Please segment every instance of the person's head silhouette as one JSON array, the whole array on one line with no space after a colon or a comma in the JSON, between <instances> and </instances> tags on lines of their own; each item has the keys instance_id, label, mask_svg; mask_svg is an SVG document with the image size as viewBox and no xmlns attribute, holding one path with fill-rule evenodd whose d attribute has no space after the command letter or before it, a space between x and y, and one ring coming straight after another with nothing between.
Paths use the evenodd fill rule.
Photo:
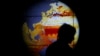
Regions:
<instances>
[{"instance_id":1,"label":"person's head silhouette","mask_svg":"<svg viewBox=\"0 0 100 56\"><path fill-rule=\"evenodd\" d=\"M49 46L46 51L46 56L69 56L67 55L73 56L73 50L69 45L69 44L73 39L74 41L74 35L76 31L74 27L70 25L64 23L59 29L58 32L58 36L56 37L58 37L57 41L56 41L50 45Z\"/></svg>"},{"instance_id":2,"label":"person's head silhouette","mask_svg":"<svg viewBox=\"0 0 100 56\"><path fill-rule=\"evenodd\" d=\"M70 25L64 23L59 29L58 32L58 41L62 41L68 43L70 43L73 39L74 41L74 35L76 31L75 28Z\"/></svg>"}]
</instances>

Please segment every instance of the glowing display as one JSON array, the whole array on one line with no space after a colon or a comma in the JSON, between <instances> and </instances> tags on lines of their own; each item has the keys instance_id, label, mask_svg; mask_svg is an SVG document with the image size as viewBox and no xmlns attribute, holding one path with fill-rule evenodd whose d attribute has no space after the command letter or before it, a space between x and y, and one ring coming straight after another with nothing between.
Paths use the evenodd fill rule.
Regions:
<instances>
[{"instance_id":1,"label":"glowing display","mask_svg":"<svg viewBox=\"0 0 100 56\"><path fill-rule=\"evenodd\" d=\"M33 17L30 19L31 18L27 18L27 20L23 25L23 33L24 39L27 45L29 46L30 50L32 50L34 52L35 56L43 56L41 55L45 56L45 51L48 46L49 45L55 41L57 40L57 36L59 27L63 24L65 23L70 25L74 27L75 27L76 31L74 38L74 39L70 45L72 48L73 48L76 43L77 43L79 35L79 26L77 18L74 13L73 13L69 7L61 2L55 2L51 3L47 6L50 6L49 10L39 12L41 13L41 17ZM38 19L39 18L41 19Z\"/></svg>"}]
</instances>

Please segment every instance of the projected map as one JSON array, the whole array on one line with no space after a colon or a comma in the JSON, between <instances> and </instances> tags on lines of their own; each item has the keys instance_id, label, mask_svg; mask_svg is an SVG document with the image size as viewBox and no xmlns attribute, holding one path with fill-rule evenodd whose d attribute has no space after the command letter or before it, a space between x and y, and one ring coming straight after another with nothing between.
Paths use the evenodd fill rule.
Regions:
<instances>
[{"instance_id":1,"label":"projected map","mask_svg":"<svg viewBox=\"0 0 100 56\"><path fill-rule=\"evenodd\" d=\"M30 16L30 15L32 16L33 15L33 17L27 17L26 20L26 22L24 22L23 26L22 30L23 28L23 33L24 39L26 43L30 49L34 54L36 56L45 56L45 51L48 46L57 40L57 36L59 27L63 24L65 23L70 25L74 27L75 27L76 31L74 38L75 39L71 42L73 43L70 43L70 46L73 48L77 42L79 37L79 26L77 18L72 10L65 4L59 1L60 2L55 2L49 3L45 4L47 3L42 3L39 5L36 5L40 7L38 10L38 8L35 10L32 9L32 7L29 11L31 11L31 13L29 12L28 15ZM41 15L39 16L34 16L35 15ZM48 7L49 7L48 9L44 9ZM44 5L44 7L42 6L41 5Z\"/></svg>"}]
</instances>

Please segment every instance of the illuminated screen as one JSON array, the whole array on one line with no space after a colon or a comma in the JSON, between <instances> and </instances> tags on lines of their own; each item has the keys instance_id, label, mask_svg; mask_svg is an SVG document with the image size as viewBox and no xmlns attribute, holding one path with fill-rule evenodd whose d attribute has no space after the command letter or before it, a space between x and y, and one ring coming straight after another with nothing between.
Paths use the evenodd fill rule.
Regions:
<instances>
[{"instance_id":1,"label":"illuminated screen","mask_svg":"<svg viewBox=\"0 0 100 56\"><path fill-rule=\"evenodd\" d=\"M74 27L76 30L76 32L74 36L74 40L73 40L71 44L70 42L70 46L73 48L77 42L79 37L79 26L77 18L72 10L65 4L59 1L58 2L54 2L48 3L50 2L44 3L46 2L42 3L38 4L38 5L33 7L31 6L28 11L27 15L26 20L23 25L23 33L24 39L29 48L34 54L36 56L45 56L45 52L47 47L51 44L57 40L58 30L61 25L65 23L70 25Z\"/></svg>"}]
</instances>

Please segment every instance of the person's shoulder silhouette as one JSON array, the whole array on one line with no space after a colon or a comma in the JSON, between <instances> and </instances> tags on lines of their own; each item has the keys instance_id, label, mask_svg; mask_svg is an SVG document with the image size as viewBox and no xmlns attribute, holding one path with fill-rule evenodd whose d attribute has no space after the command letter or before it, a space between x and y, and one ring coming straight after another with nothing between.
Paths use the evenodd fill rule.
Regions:
<instances>
[{"instance_id":1,"label":"person's shoulder silhouette","mask_svg":"<svg viewBox=\"0 0 100 56\"><path fill-rule=\"evenodd\" d=\"M75 28L67 24L63 24L59 29L58 32L58 36L57 41L53 43L47 48L46 52L46 56L72 56L73 54L72 55L73 51L73 49L67 44L69 43L74 39L74 35L76 31Z\"/></svg>"}]
</instances>

